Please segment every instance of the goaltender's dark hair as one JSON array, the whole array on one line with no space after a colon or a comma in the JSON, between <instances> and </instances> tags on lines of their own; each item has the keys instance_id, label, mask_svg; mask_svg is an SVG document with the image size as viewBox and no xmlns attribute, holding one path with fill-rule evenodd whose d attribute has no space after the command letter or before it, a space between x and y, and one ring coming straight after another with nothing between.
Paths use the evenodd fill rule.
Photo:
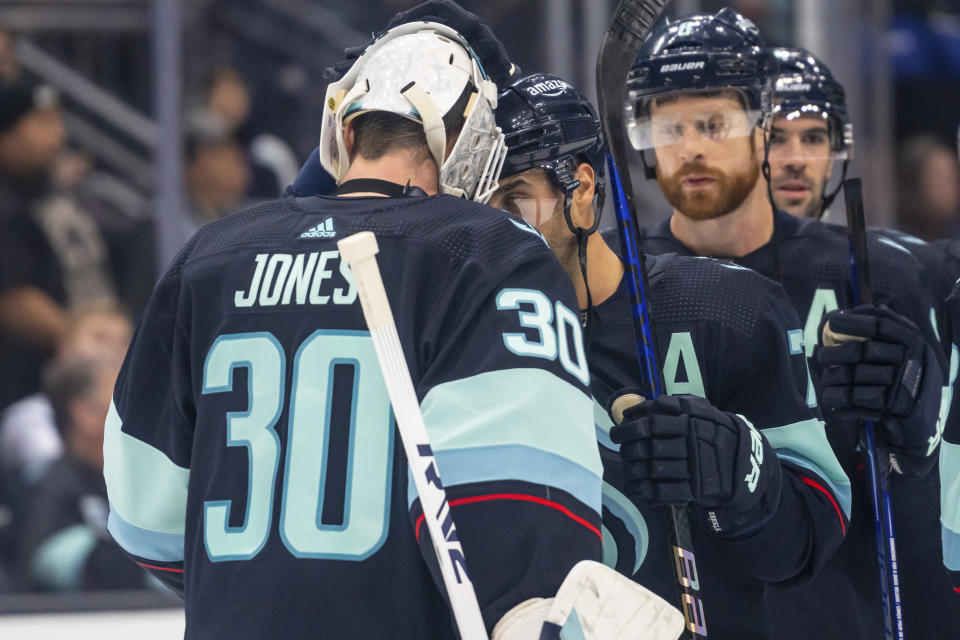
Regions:
<instances>
[{"instance_id":1,"label":"goaltender's dark hair","mask_svg":"<svg viewBox=\"0 0 960 640\"><path fill-rule=\"evenodd\" d=\"M422 124L397 114L383 111L372 111L358 116L353 120L355 140L352 155L358 155L368 160L376 160L390 152L401 150L415 151L417 161L424 161L431 158L430 152ZM476 88L468 83L460 97L443 118L448 141L460 132L465 122L464 113Z\"/></svg>"}]
</instances>

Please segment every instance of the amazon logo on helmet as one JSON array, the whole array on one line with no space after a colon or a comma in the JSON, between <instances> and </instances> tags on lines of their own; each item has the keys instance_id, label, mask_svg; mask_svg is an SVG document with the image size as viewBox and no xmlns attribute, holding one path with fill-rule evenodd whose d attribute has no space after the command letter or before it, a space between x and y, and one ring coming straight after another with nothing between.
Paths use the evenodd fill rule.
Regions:
<instances>
[{"instance_id":1,"label":"amazon logo on helmet","mask_svg":"<svg viewBox=\"0 0 960 640\"><path fill-rule=\"evenodd\" d=\"M562 79L548 74L534 73L519 78L499 94L496 121L504 135L508 151L501 176L505 178L533 168L543 169L554 184L566 192L574 182L573 173L582 158L591 165L599 179L603 177L606 151L599 119L593 106L578 90Z\"/></svg>"}]
</instances>

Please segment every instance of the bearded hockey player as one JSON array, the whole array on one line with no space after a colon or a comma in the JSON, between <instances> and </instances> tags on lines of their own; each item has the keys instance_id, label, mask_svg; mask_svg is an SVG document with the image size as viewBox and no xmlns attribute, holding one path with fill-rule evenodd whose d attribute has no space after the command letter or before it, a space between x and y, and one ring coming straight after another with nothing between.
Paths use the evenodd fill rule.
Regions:
<instances>
[{"instance_id":1,"label":"bearded hockey player","mask_svg":"<svg viewBox=\"0 0 960 640\"><path fill-rule=\"evenodd\" d=\"M804 326L806 356L812 356L825 317L847 336L865 340L820 350L814 380L832 446L851 479L853 490L852 526L841 549L811 584L769 598L778 602L770 617L782 638L872 638L881 635L883 626L872 511L858 449L858 418L878 420L901 475L917 478L929 474L937 455L937 419L942 396L944 365L929 318L932 305L919 263L909 253L872 237L869 247L876 305L852 308L849 243L846 231L777 211L771 216L767 180L761 180L771 110L772 84L777 72L777 60L765 47L754 24L728 8L714 15L693 16L663 23L647 37L628 80L631 142L640 155L648 177L656 178L674 214L647 234L646 251L727 258L782 283Z\"/></svg>"},{"instance_id":2,"label":"bearded hockey player","mask_svg":"<svg viewBox=\"0 0 960 640\"><path fill-rule=\"evenodd\" d=\"M329 88L319 157L339 186L331 197L283 198L206 226L189 242L157 285L119 378L106 427L105 472L111 508L108 530L133 559L186 598L186 639L235 639L343 637L446 638L456 637L429 537L421 529L422 514L394 428L392 413L349 270L337 255L336 240L363 229L376 232L387 293L488 631L510 610L530 598L552 596L573 565L601 555L601 464L597 453L586 363L573 290L549 250L528 226L480 204L495 189L504 146L494 122L495 91L462 38L446 26L419 22L394 28L372 43L344 77Z\"/></svg>"},{"instance_id":3,"label":"bearded hockey player","mask_svg":"<svg viewBox=\"0 0 960 640\"><path fill-rule=\"evenodd\" d=\"M604 467L604 561L672 602L678 598L665 504L690 505L692 529L709 638L774 638L773 629L764 627L763 599L767 584L794 585L808 581L840 545L847 522L850 486L831 449L818 416L806 366L799 320L780 286L751 271L718 261L672 255L659 256L649 263L651 294L667 392L674 395L634 407L616 428L605 409L626 386L643 393L623 264L597 231L603 204L605 146L594 108L575 88L555 76L535 74L518 79L498 98L497 119L509 149L499 188L490 202L533 224L543 235L573 283L586 324L587 354L596 406L597 434Z\"/></svg>"}]
</instances>

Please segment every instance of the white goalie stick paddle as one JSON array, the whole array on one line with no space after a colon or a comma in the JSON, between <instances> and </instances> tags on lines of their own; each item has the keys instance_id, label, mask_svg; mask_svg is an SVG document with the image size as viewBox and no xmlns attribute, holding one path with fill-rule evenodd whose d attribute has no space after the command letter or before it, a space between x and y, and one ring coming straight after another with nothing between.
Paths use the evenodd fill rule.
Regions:
<instances>
[{"instance_id":1,"label":"white goalie stick paddle","mask_svg":"<svg viewBox=\"0 0 960 640\"><path fill-rule=\"evenodd\" d=\"M464 640L487 640L486 631L472 582L467 573L465 558L434 458L416 394L411 379L376 259L378 245L373 232L364 231L338 241L339 254L349 265L356 285L366 323L370 332L379 364L394 412L404 449L420 500L424 516L460 636Z\"/></svg>"},{"instance_id":2,"label":"white goalie stick paddle","mask_svg":"<svg viewBox=\"0 0 960 640\"><path fill-rule=\"evenodd\" d=\"M646 371L653 398L660 392L659 360L657 352L645 259L639 241L641 237L634 204L633 191L624 139L624 109L628 74L640 46L664 10L668 0L620 0L601 45L596 70L598 105L603 132L610 150L609 167L614 201L631 298L631 308L637 340L639 364ZM689 638L699 639L707 636L696 561L692 544L688 514L684 507L672 506L669 511L671 537L680 599Z\"/></svg>"}]
</instances>

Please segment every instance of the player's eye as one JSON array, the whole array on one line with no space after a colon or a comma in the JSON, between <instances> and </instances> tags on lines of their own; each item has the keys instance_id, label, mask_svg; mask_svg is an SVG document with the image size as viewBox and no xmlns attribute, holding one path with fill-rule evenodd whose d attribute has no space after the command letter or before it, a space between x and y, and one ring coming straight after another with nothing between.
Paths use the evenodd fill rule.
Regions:
<instances>
[{"instance_id":1,"label":"player's eye","mask_svg":"<svg viewBox=\"0 0 960 640\"><path fill-rule=\"evenodd\" d=\"M810 132L803 136L802 141L805 145L818 146L828 144L828 135L823 132Z\"/></svg>"},{"instance_id":2,"label":"player's eye","mask_svg":"<svg viewBox=\"0 0 960 640\"><path fill-rule=\"evenodd\" d=\"M771 146L776 145L781 145L786 143L787 139L782 133L774 131L770 136L770 142Z\"/></svg>"},{"instance_id":3,"label":"player's eye","mask_svg":"<svg viewBox=\"0 0 960 640\"><path fill-rule=\"evenodd\" d=\"M660 122L653 125L653 131L657 138L663 143L672 143L683 137L683 125L678 122Z\"/></svg>"},{"instance_id":4,"label":"player's eye","mask_svg":"<svg viewBox=\"0 0 960 640\"><path fill-rule=\"evenodd\" d=\"M698 129L703 135L712 140L717 140L726 137L728 127L725 120L722 115L713 115L705 121L698 122Z\"/></svg>"}]
</instances>

